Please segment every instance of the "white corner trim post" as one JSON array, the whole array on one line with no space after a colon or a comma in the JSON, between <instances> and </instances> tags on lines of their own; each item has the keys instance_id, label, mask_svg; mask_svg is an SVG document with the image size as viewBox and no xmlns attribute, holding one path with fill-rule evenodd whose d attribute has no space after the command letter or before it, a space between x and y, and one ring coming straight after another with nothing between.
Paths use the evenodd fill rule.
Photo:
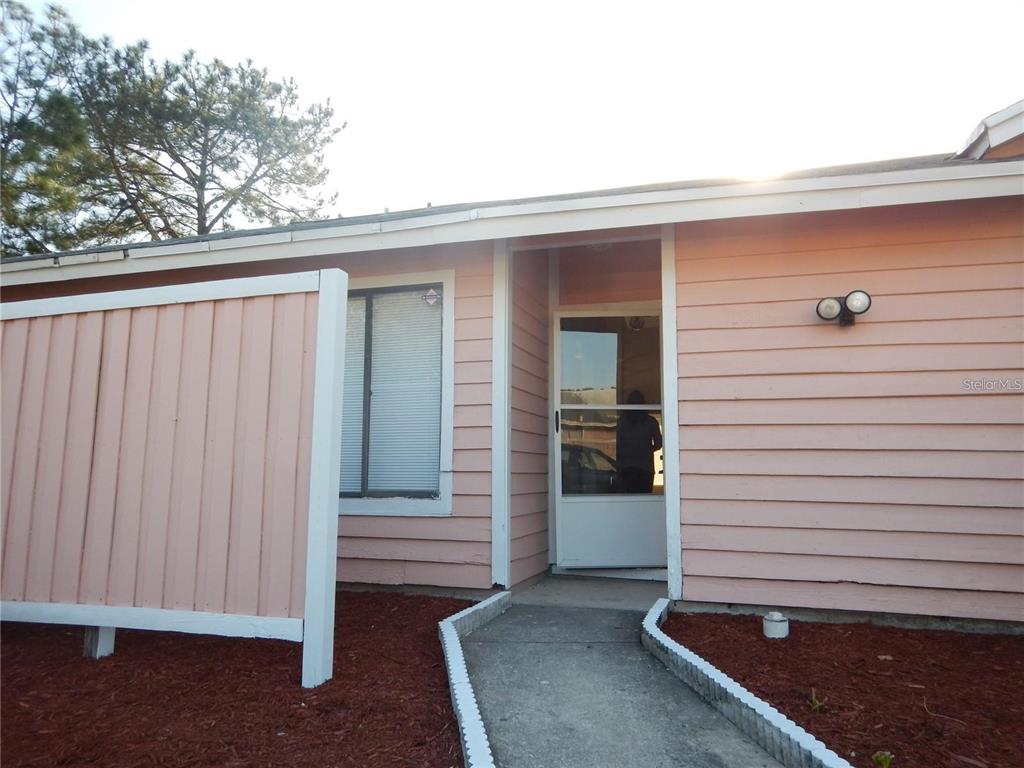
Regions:
<instances>
[{"instance_id":1,"label":"white corner trim post","mask_svg":"<svg viewBox=\"0 0 1024 768\"><path fill-rule=\"evenodd\" d=\"M502 591L439 622L438 629L443 651L453 707L458 724L465 768L496 768L489 741L469 675L460 638L478 629L506 611L511 605L511 591Z\"/></svg>"},{"instance_id":2,"label":"white corner trim post","mask_svg":"<svg viewBox=\"0 0 1024 768\"><path fill-rule=\"evenodd\" d=\"M495 240L493 248L492 388L491 395L492 418L491 447L491 561L492 583L504 587L511 587L510 480L510 325L512 258L505 240Z\"/></svg>"},{"instance_id":3,"label":"white corner trim post","mask_svg":"<svg viewBox=\"0 0 1024 768\"><path fill-rule=\"evenodd\" d=\"M116 628L111 626L88 626L85 631L83 655L87 658L98 659L111 655L114 650Z\"/></svg>"},{"instance_id":4,"label":"white corner trim post","mask_svg":"<svg viewBox=\"0 0 1024 768\"><path fill-rule=\"evenodd\" d=\"M667 666L669 670L735 725L741 731L787 768L853 768L849 763L800 726L763 700L755 696L707 661L671 638L660 627L668 616L670 604L669 599L661 598L655 602L643 621L641 633L642 644Z\"/></svg>"},{"instance_id":5,"label":"white corner trim post","mask_svg":"<svg viewBox=\"0 0 1024 768\"><path fill-rule=\"evenodd\" d=\"M677 297L675 225L668 224L661 227L661 348L662 370L663 447L664 493L666 518L668 585L669 597L674 600L682 599L682 559L680 469L680 429L678 412Z\"/></svg>"},{"instance_id":6,"label":"white corner trim post","mask_svg":"<svg viewBox=\"0 0 1024 768\"><path fill-rule=\"evenodd\" d=\"M338 479L340 475L342 398L345 349L348 278L346 273L338 269L320 270L313 398L313 417L307 533L306 578L303 623L302 685L307 688L314 687L331 678L333 670L338 515L337 510Z\"/></svg>"}]
</instances>

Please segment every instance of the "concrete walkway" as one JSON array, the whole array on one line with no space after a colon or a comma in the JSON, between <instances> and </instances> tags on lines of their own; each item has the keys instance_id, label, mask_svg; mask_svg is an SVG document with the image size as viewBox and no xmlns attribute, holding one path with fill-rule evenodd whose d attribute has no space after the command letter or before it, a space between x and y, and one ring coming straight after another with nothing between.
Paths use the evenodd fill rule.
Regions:
<instances>
[{"instance_id":1,"label":"concrete walkway","mask_svg":"<svg viewBox=\"0 0 1024 768\"><path fill-rule=\"evenodd\" d=\"M463 639L464 651L496 762L502 768L628 768L632 766L686 768L779 768L779 764L697 696L639 644L642 611L522 604L518 603L504 615Z\"/></svg>"}]
</instances>

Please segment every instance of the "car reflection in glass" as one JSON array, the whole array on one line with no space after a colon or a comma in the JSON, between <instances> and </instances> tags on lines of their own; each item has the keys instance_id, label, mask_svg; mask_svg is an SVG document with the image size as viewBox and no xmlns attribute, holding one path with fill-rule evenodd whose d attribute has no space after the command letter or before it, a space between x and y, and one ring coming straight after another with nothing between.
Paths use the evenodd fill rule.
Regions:
<instances>
[{"instance_id":1,"label":"car reflection in glass","mask_svg":"<svg viewBox=\"0 0 1024 768\"><path fill-rule=\"evenodd\" d=\"M618 472L616 462L604 452L593 447L576 445L562 445L562 493L567 494L611 494L617 492L617 478Z\"/></svg>"}]
</instances>

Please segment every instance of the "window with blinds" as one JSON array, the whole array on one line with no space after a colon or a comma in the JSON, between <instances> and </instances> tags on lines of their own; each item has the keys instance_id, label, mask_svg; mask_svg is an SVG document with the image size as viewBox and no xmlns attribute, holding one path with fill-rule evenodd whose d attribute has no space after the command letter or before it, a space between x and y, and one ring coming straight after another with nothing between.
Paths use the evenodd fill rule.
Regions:
<instances>
[{"instance_id":1,"label":"window with blinds","mask_svg":"<svg viewBox=\"0 0 1024 768\"><path fill-rule=\"evenodd\" d=\"M440 456L442 337L442 289L440 285L421 286L354 291L349 295L342 423L342 466L339 491L342 497L398 497L431 498L439 496Z\"/></svg>"}]
</instances>

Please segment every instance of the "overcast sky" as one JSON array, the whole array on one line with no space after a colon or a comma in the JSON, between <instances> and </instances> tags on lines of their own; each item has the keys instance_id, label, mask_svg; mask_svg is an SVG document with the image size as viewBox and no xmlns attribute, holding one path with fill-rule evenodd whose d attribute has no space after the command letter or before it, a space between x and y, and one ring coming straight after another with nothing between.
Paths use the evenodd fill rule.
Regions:
<instances>
[{"instance_id":1,"label":"overcast sky","mask_svg":"<svg viewBox=\"0 0 1024 768\"><path fill-rule=\"evenodd\" d=\"M330 188L339 192L337 214L352 215L457 202L517 197L717 176L762 177L787 170L958 150L981 118L1024 97L1024 2L809 2L535 2L378 2L262 0L66 0L62 4L87 34L108 34L119 44L147 38L156 57L177 58L186 48L233 63L248 58L279 76L294 76L306 103L329 98L346 127L327 156Z\"/></svg>"}]
</instances>

